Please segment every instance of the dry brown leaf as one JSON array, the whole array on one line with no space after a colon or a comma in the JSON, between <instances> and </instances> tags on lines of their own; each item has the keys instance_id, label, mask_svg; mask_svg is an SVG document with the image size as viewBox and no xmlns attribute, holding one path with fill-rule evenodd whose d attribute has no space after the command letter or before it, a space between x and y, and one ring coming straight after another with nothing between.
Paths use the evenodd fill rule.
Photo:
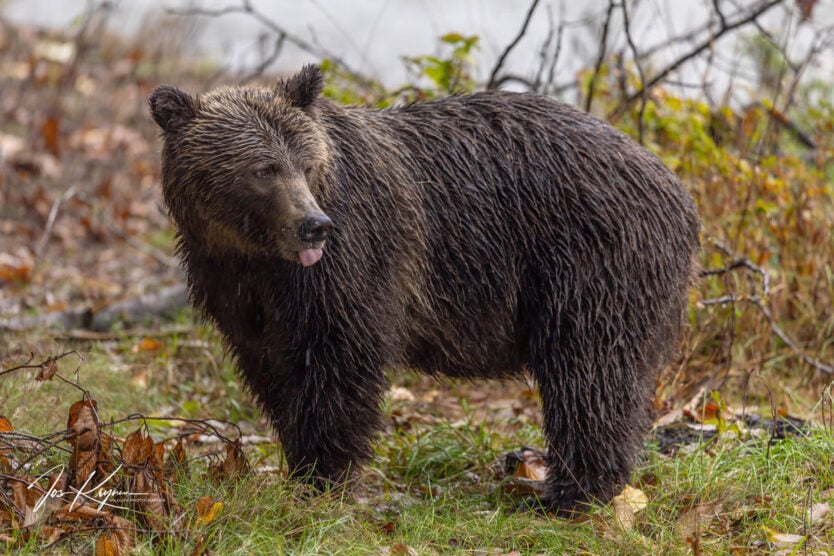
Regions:
<instances>
[{"instance_id":1,"label":"dry brown leaf","mask_svg":"<svg viewBox=\"0 0 834 556\"><path fill-rule=\"evenodd\" d=\"M43 539L45 545L52 545L58 541L67 531L62 528L45 525L39 528L39 535L41 539Z\"/></svg>"},{"instance_id":2,"label":"dry brown leaf","mask_svg":"<svg viewBox=\"0 0 834 556\"><path fill-rule=\"evenodd\" d=\"M8 469L10 465L7 459L7 455L11 452L9 448L4 448L0 444L0 468L4 469ZM0 415L0 433L13 432L13 428L9 420L5 417Z\"/></svg>"},{"instance_id":3,"label":"dry brown leaf","mask_svg":"<svg viewBox=\"0 0 834 556\"><path fill-rule=\"evenodd\" d=\"M611 503L615 518L620 527L625 530L632 530L636 524L636 514L630 505L622 499L615 497Z\"/></svg>"},{"instance_id":4,"label":"dry brown leaf","mask_svg":"<svg viewBox=\"0 0 834 556\"><path fill-rule=\"evenodd\" d=\"M95 547L95 556L119 556L124 553L120 551L114 539L108 533L104 533L98 537Z\"/></svg>"},{"instance_id":5,"label":"dry brown leaf","mask_svg":"<svg viewBox=\"0 0 834 556\"><path fill-rule=\"evenodd\" d=\"M98 438L97 402L94 400L83 400L74 403L70 408L67 427L72 432L71 436L67 439L71 446L83 451L91 450L96 446Z\"/></svg>"},{"instance_id":6,"label":"dry brown leaf","mask_svg":"<svg viewBox=\"0 0 834 556\"><path fill-rule=\"evenodd\" d=\"M151 440L151 456L149 461L152 466L156 472L162 472L164 465L164 459L165 449L162 443L153 444Z\"/></svg>"},{"instance_id":7,"label":"dry brown leaf","mask_svg":"<svg viewBox=\"0 0 834 556\"><path fill-rule=\"evenodd\" d=\"M411 402L415 401L415 396L409 389L395 385L391 387L389 392L391 401L394 402Z\"/></svg>"},{"instance_id":8,"label":"dry brown leaf","mask_svg":"<svg viewBox=\"0 0 834 556\"><path fill-rule=\"evenodd\" d=\"M23 516L23 522L22 527L28 527L37 523L39 517L44 514L35 511L35 506L41 493L40 489L28 488L28 485L36 482L34 478L24 478L23 480L11 482L12 494L12 500L16 510Z\"/></svg>"},{"instance_id":9,"label":"dry brown leaf","mask_svg":"<svg viewBox=\"0 0 834 556\"><path fill-rule=\"evenodd\" d=\"M230 444L226 444L226 457L223 463L222 471L225 478L230 479L237 479L249 473L250 468L247 460L241 448L241 443L239 439L234 441Z\"/></svg>"},{"instance_id":10,"label":"dry brown leaf","mask_svg":"<svg viewBox=\"0 0 834 556\"><path fill-rule=\"evenodd\" d=\"M611 502L615 517L617 521L623 529L628 530L633 529L636 523L636 514L647 506L648 502L648 498L642 490L626 485L622 493L614 497Z\"/></svg>"},{"instance_id":11,"label":"dry brown leaf","mask_svg":"<svg viewBox=\"0 0 834 556\"><path fill-rule=\"evenodd\" d=\"M57 360L51 358L44 362L41 366L41 368L37 375L35 379L37 381L44 381L49 380L54 377L58 370Z\"/></svg>"},{"instance_id":12,"label":"dry brown leaf","mask_svg":"<svg viewBox=\"0 0 834 556\"><path fill-rule=\"evenodd\" d=\"M164 470L165 476L172 479L174 478L179 470L187 471L187 464L186 453L181 438L177 440L177 441L174 447L170 452L167 459Z\"/></svg>"},{"instance_id":13,"label":"dry brown leaf","mask_svg":"<svg viewBox=\"0 0 834 556\"><path fill-rule=\"evenodd\" d=\"M45 144L46 148L52 155L57 157L60 153L59 149L58 140L59 122L57 118L50 117L42 124L41 131Z\"/></svg>"},{"instance_id":14,"label":"dry brown leaf","mask_svg":"<svg viewBox=\"0 0 834 556\"><path fill-rule=\"evenodd\" d=\"M539 481L545 480L547 476L547 470L544 458L541 452L534 450L523 450L523 459L518 464L513 474L515 477Z\"/></svg>"},{"instance_id":15,"label":"dry brown leaf","mask_svg":"<svg viewBox=\"0 0 834 556\"><path fill-rule=\"evenodd\" d=\"M196 542L193 550L191 551L190 556L201 556L208 553L204 548L204 535L199 535Z\"/></svg>"},{"instance_id":16,"label":"dry brown leaf","mask_svg":"<svg viewBox=\"0 0 834 556\"><path fill-rule=\"evenodd\" d=\"M108 515L106 522L110 528L109 533L110 538L120 550L119 554L126 554L131 552L133 546L132 533L136 527L134 523L124 518L113 515Z\"/></svg>"},{"instance_id":17,"label":"dry brown leaf","mask_svg":"<svg viewBox=\"0 0 834 556\"><path fill-rule=\"evenodd\" d=\"M108 511L100 510L90 506L80 505L76 502L70 502L65 504L57 513L55 517L58 521L65 522L85 522L103 518L107 518L111 515Z\"/></svg>"},{"instance_id":18,"label":"dry brown leaf","mask_svg":"<svg viewBox=\"0 0 834 556\"><path fill-rule=\"evenodd\" d=\"M98 450L92 450L83 451L77 450L70 459L70 468L74 473L74 486L80 488L84 485L95 471L98 461Z\"/></svg>"},{"instance_id":19,"label":"dry brown leaf","mask_svg":"<svg viewBox=\"0 0 834 556\"><path fill-rule=\"evenodd\" d=\"M31 279L32 265L30 261L5 253L0 253L0 283L27 282Z\"/></svg>"},{"instance_id":20,"label":"dry brown leaf","mask_svg":"<svg viewBox=\"0 0 834 556\"><path fill-rule=\"evenodd\" d=\"M142 468L137 471L132 482L131 492L137 495L137 504L145 522L151 529L160 533L168 530L169 516L169 507L167 503L167 488L161 477L155 474L148 468Z\"/></svg>"},{"instance_id":21,"label":"dry brown leaf","mask_svg":"<svg viewBox=\"0 0 834 556\"><path fill-rule=\"evenodd\" d=\"M149 461L153 450L153 440L145 434L141 427L127 436L125 440L122 454L125 465L130 466L139 466Z\"/></svg>"},{"instance_id":22,"label":"dry brown leaf","mask_svg":"<svg viewBox=\"0 0 834 556\"><path fill-rule=\"evenodd\" d=\"M223 510L223 503L219 501L215 501L211 496L204 496L198 501L197 506L198 517L196 521L197 525L203 524L207 524L214 520L217 515Z\"/></svg>"},{"instance_id":23,"label":"dry brown leaf","mask_svg":"<svg viewBox=\"0 0 834 556\"><path fill-rule=\"evenodd\" d=\"M135 353L155 351L161 350L164 346L164 344L158 340L154 339L155 338L144 337L140 342L132 347L132 352Z\"/></svg>"},{"instance_id":24,"label":"dry brown leaf","mask_svg":"<svg viewBox=\"0 0 834 556\"><path fill-rule=\"evenodd\" d=\"M723 506L723 502L708 502L694 505L682 513L678 521L678 527L680 535L683 539L688 539L692 537L699 531L706 529L722 510Z\"/></svg>"},{"instance_id":25,"label":"dry brown leaf","mask_svg":"<svg viewBox=\"0 0 834 556\"><path fill-rule=\"evenodd\" d=\"M418 556L419 553L414 548L402 543L397 543L387 547L380 547L379 556Z\"/></svg>"}]
</instances>

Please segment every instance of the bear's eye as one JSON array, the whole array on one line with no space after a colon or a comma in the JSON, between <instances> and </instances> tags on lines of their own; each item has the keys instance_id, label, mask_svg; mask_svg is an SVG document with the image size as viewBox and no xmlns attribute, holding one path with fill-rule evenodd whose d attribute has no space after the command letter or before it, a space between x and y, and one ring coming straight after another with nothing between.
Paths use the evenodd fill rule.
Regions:
<instances>
[{"instance_id":1,"label":"bear's eye","mask_svg":"<svg viewBox=\"0 0 834 556\"><path fill-rule=\"evenodd\" d=\"M268 180L272 179L276 177L279 171L278 166L272 165L257 169L253 172L253 176L257 179L262 180Z\"/></svg>"},{"instance_id":2,"label":"bear's eye","mask_svg":"<svg viewBox=\"0 0 834 556\"><path fill-rule=\"evenodd\" d=\"M309 166L304 169L305 178L306 178L308 182L311 181L314 173L314 168L311 166Z\"/></svg>"}]
</instances>

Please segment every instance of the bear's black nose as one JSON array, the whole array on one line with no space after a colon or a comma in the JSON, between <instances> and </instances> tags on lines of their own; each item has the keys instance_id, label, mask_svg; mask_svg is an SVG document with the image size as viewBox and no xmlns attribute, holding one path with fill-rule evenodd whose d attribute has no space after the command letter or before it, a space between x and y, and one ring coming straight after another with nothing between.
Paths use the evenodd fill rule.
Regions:
<instances>
[{"instance_id":1,"label":"bear's black nose","mask_svg":"<svg viewBox=\"0 0 834 556\"><path fill-rule=\"evenodd\" d=\"M319 214L306 218L301 224L299 228L299 236L302 241L307 242L317 242L325 240L328 234L334 226L329 217L323 214Z\"/></svg>"}]
</instances>

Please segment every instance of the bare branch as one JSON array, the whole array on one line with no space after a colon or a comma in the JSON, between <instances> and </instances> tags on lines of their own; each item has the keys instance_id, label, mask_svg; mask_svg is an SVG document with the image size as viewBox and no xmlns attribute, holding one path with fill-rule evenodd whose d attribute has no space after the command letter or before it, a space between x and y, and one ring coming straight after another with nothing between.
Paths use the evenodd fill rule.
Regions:
<instances>
[{"instance_id":1,"label":"bare branch","mask_svg":"<svg viewBox=\"0 0 834 556\"><path fill-rule=\"evenodd\" d=\"M762 295L739 296L733 293L724 296L700 301L702 306L721 305L733 305L739 302L747 302L758 308L764 316L774 334L796 354L806 364L825 374L834 375L834 366L807 354L804 349L779 326L766 303L770 293L770 286L769 273L763 268L744 257L735 258L729 265L719 269L710 269L702 271L699 276L723 275L733 270L743 268L762 276ZM714 246L729 256L731 253L727 246L718 241L713 241Z\"/></svg>"},{"instance_id":2,"label":"bare branch","mask_svg":"<svg viewBox=\"0 0 834 556\"><path fill-rule=\"evenodd\" d=\"M230 14L247 14L279 37L283 37L282 46L284 41L292 44L303 51L322 59L329 59L346 71L353 78L364 86L372 87L373 83L361 73L353 69L344 59L320 45L306 40L292 33L252 6L251 0L241 0L241 4L214 9L194 8L170 9L166 12L174 15L187 16L218 17Z\"/></svg>"},{"instance_id":3,"label":"bare branch","mask_svg":"<svg viewBox=\"0 0 834 556\"><path fill-rule=\"evenodd\" d=\"M622 9L624 21L624 28L628 45L631 50L635 65L637 68L640 81L641 102L637 121L638 129L638 139L641 145L644 141L644 122L643 120L646 106L647 94L645 83L645 75L639 60L638 51L633 39L630 28L630 23L627 5L627 0L623 0L622 5Z\"/></svg>"},{"instance_id":4,"label":"bare branch","mask_svg":"<svg viewBox=\"0 0 834 556\"><path fill-rule=\"evenodd\" d=\"M282 33L279 33L276 38L272 52L266 57L258 65L250 74L243 78L243 82L247 82L252 80L261 76L265 70L277 60L283 50L283 46L286 40L286 34Z\"/></svg>"},{"instance_id":5,"label":"bare branch","mask_svg":"<svg viewBox=\"0 0 834 556\"><path fill-rule=\"evenodd\" d=\"M712 0L713 7L719 19L721 27L723 28L727 26L727 22L723 13L720 6L720 0Z\"/></svg>"},{"instance_id":6,"label":"bare branch","mask_svg":"<svg viewBox=\"0 0 834 556\"><path fill-rule=\"evenodd\" d=\"M564 19L564 3L560 3L560 15L559 13L560 22L557 29L556 48L553 54L548 72L548 76L547 81L548 85L552 85L555 78L555 71L562 49L565 26Z\"/></svg>"},{"instance_id":7,"label":"bare branch","mask_svg":"<svg viewBox=\"0 0 834 556\"><path fill-rule=\"evenodd\" d=\"M509 54L518 43L524 35L531 20L534 12L540 1L541 0L533 0L528 10L521 28L516 36L510 44L504 50L493 68L486 86L486 89L494 89L496 86L497 74L500 70Z\"/></svg>"},{"instance_id":8,"label":"bare branch","mask_svg":"<svg viewBox=\"0 0 834 556\"><path fill-rule=\"evenodd\" d=\"M603 26L599 52L595 65L594 72L591 79L585 105L585 111L590 112L594 95L596 83L604 61L606 53L609 28L612 16L617 3L613 0L609 0L609 2Z\"/></svg>"},{"instance_id":9,"label":"bare branch","mask_svg":"<svg viewBox=\"0 0 834 556\"><path fill-rule=\"evenodd\" d=\"M637 100L643 98L644 93L662 81L671 73L687 62L693 59L706 50L712 47L715 41L736 29L751 23L768 11L777 6L784 3L784 0L770 0L759 5L748 13L731 22L725 24L701 42L689 52L681 56L664 68L653 77L638 91L629 96L609 117L615 118L626 110Z\"/></svg>"}]
</instances>

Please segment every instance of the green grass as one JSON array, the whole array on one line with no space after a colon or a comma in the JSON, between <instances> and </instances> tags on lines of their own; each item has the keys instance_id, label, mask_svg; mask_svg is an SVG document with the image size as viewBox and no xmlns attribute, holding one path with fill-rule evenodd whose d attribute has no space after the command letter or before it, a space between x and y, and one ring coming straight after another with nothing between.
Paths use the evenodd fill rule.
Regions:
<instances>
[{"instance_id":1,"label":"green grass","mask_svg":"<svg viewBox=\"0 0 834 556\"><path fill-rule=\"evenodd\" d=\"M685 554L697 549L707 554L763 553L796 548L800 543L778 545L779 533L806 535L801 548L824 553L834 542L834 511L811 523L805 516L814 503L834 501L834 442L831 431L820 430L779 441L748 434L723 434L711 443L689 446L670 458L650 446L631 483L648 495L648 506L637 513L635 527L623 529L610 506L595 508L582 519L570 521L518 510L523 497L506 490L496 465L502 454L523 445L542 447L540 428L530 420L509 428L492 415L476 419L475 403L466 399L466 389L453 384L450 389L461 397L464 419L425 421L423 413L410 419L408 402L386 403L386 428L376 444L376 459L358 475L352 488L318 496L278 472L263 473L265 466L282 466L281 450L270 444L246 446L247 457L257 472L243 480L209 480L206 465L218 461L217 447L188 447L189 473L178 476L172 488L183 515L170 523L171 536L139 535L133 540L139 554L189 554L202 535L203 547L215 554L375 554L387 546L395 554L409 546L421 554L501 554L516 550L526 554ZM56 354L73 347L85 350L78 378L97 401L103 423L136 413L236 420L263 435L269 429L239 385L212 329L197 327L187 334L161 338L165 348L150 353L134 352L136 337L84 345L65 345L46 340L26 340L37 353ZM40 435L64 430L69 406L81 398L80 391L60 381L34 382L35 371L19 371L0 379L0 399L6 400L1 413L9 417L16 431ZM53 547L58 551L92 551L99 532L77 531ZM211 523L197 524L197 501L205 495L223 503L223 509ZM156 440L172 437L180 422L151 421L148 428ZM44 545L35 539L14 548L14 553L39 554ZM59 362L60 373L71 379L78 361L69 356ZM117 425L115 433L123 436L141 426L137 420ZM63 461L66 451L47 454L37 467ZM417 393L422 381L410 374L402 380ZM135 513L125 515L143 527Z\"/></svg>"}]
</instances>

